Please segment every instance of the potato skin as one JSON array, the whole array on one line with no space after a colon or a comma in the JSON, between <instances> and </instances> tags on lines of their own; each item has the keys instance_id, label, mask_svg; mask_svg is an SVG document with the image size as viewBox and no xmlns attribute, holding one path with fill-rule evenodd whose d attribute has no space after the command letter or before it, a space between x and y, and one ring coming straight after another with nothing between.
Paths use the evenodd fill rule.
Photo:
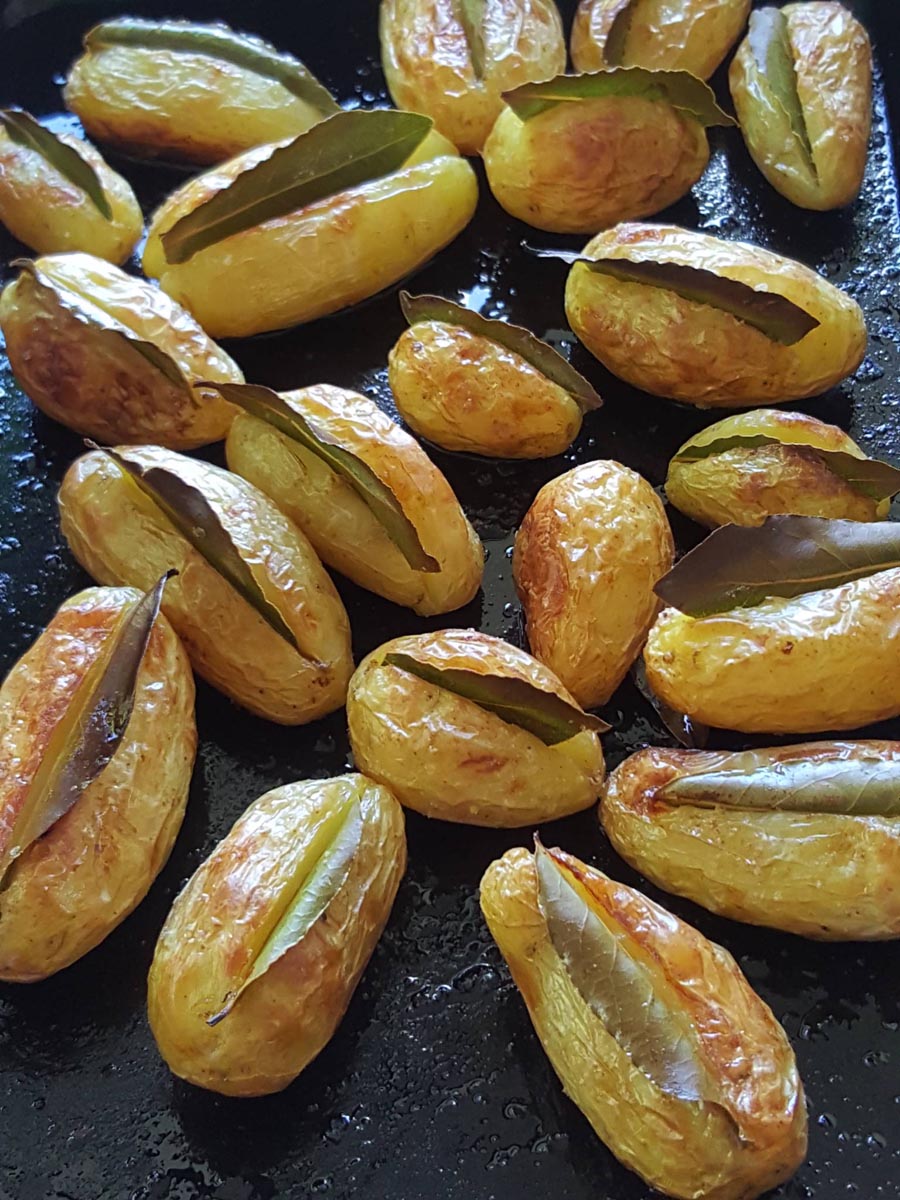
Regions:
<instances>
[{"instance_id":1,"label":"potato skin","mask_svg":"<svg viewBox=\"0 0 900 1200\"><path fill-rule=\"evenodd\" d=\"M623 220L654 215L683 196L704 172L710 152L703 125L665 102L638 97L611 96L555 106L523 122L510 107L501 112L484 147L485 170L494 197L510 215L540 229L555 232L589 234Z\"/></svg>"},{"instance_id":2,"label":"potato skin","mask_svg":"<svg viewBox=\"0 0 900 1200\"><path fill-rule=\"evenodd\" d=\"M491 457L531 459L550 457L565 452L580 432L583 413L573 397L515 352L460 326L430 320L418 322L403 333L389 354L389 383L401 416L418 435L447 450L471 452Z\"/></svg>"},{"instance_id":3,"label":"potato skin","mask_svg":"<svg viewBox=\"0 0 900 1200\"><path fill-rule=\"evenodd\" d=\"M434 118L436 128L454 143L463 154L479 154L503 105L501 93L527 82L553 77L565 70L566 50L561 20L554 0L486 0L483 30L486 55L484 79L476 80L462 24L457 15L454 0L381 0L380 27L382 63L391 96L398 108L424 113Z\"/></svg>"},{"instance_id":4,"label":"potato skin","mask_svg":"<svg viewBox=\"0 0 900 1200\"><path fill-rule=\"evenodd\" d=\"M887 520L891 501L876 501L858 491L825 466L820 459L799 447L770 445L753 448L734 448L703 460L679 462L676 455L670 462L665 487L669 502L697 522L711 528L728 523L746 526L760 526L770 514L790 514L865 521ZM763 435L817 449L841 451L865 460L866 454L843 430L805 414L770 410L757 410L727 417L694 436L679 449L678 454L692 446L702 446L726 437Z\"/></svg>"},{"instance_id":5,"label":"potato skin","mask_svg":"<svg viewBox=\"0 0 900 1200\"><path fill-rule=\"evenodd\" d=\"M668 891L686 897L719 915L824 941L900 938L900 893L895 885L900 871L900 818L825 813L749 812L724 806L708 807L668 803L656 795L670 780L702 770L716 770L731 754L650 747L627 758L610 776L599 807L603 828L618 853L641 874ZM815 743L771 749L774 762L829 753L841 744ZM900 742L845 743L848 758L856 746L894 760L900 758Z\"/></svg>"},{"instance_id":6,"label":"potato skin","mask_svg":"<svg viewBox=\"0 0 900 1200\"><path fill-rule=\"evenodd\" d=\"M534 857L523 848L514 848L490 865L481 882L481 906L490 931L506 960L545 1051L565 1090L618 1159L661 1193L690 1200L749 1200L790 1177L805 1157L807 1125L803 1090L789 1042L770 1010L752 990L730 954L634 890L590 871L608 898L609 910L682 987L682 995L700 1029L711 1034L720 1029L723 1088L735 1095L741 1138L730 1115L717 1104L686 1102L663 1092L638 1068L581 996L552 944L539 903Z\"/></svg>"},{"instance_id":7,"label":"potato skin","mask_svg":"<svg viewBox=\"0 0 900 1200\"><path fill-rule=\"evenodd\" d=\"M652 588L672 566L674 555L673 538L663 506L647 480L628 468L609 460L580 465L542 487L516 534L513 562L514 582L525 612L529 643L533 653L554 672L585 709L607 702L636 658L660 605Z\"/></svg>"},{"instance_id":8,"label":"potato skin","mask_svg":"<svg viewBox=\"0 0 900 1200\"><path fill-rule=\"evenodd\" d=\"M871 123L872 87L872 57L868 35L863 27L844 6L831 0L814 0L789 4L783 8L797 76L797 88L811 146L814 172L798 151L790 123L780 103L773 97L746 38L730 64L729 84L738 119L751 157L768 181L791 202L805 209L828 210L851 204L860 191L865 169Z\"/></svg>"},{"instance_id":9,"label":"potato skin","mask_svg":"<svg viewBox=\"0 0 900 1200\"><path fill-rule=\"evenodd\" d=\"M128 458L145 466L161 466L201 489L225 525L267 596L299 641L308 660L276 632L140 494L103 452L94 451L73 462L62 482L59 497L61 529L75 558L98 581L113 584L128 582L146 589L169 567L181 572L167 584L162 606L185 645L195 670L214 686L254 714L285 725L306 723L341 707L352 668L349 622L337 592L305 536L259 490L228 471L154 447L127 448Z\"/></svg>"},{"instance_id":10,"label":"potato skin","mask_svg":"<svg viewBox=\"0 0 900 1200\"><path fill-rule=\"evenodd\" d=\"M724 58L744 27L751 7L751 0L666 0L632 0L629 17L630 23L621 62L612 64L606 60L606 44L612 24L622 8L622 0L581 0L574 19L571 38L571 56L575 69L580 72L599 71L613 65L638 66L656 70L685 70L704 80L709 78Z\"/></svg>"},{"instance_id":11,"label":"potato skin","mask_svg":"<svg viewBox=\"0 0 900 1200\"><path fill-rule=\"evenodd\" d=\"M194 682L187 657L169 622L161 614L155 623L137 677L133 710L124 736L112 759L66 814L14 862L0 897L0 980L33 983L68 966L101 942L141 901L167 859L184 816L197 739L194 715ZM66 600L43 633L10 672L0 689L0 826L11 822L21 807L56 726L63 719L72 698L125 609L142 597L132 588L90 588Z\"/></svg>"},{"instance_id":12,"label":"potato skin","mask_svg":"<svg viewBox=\"0 0 900 1200\"><path fill-rule=\"evenodd\" d=\"M253 803L197 871L176 900L160 935L148 979L148 1009L151 1028L161 1053L172 1071L191 1083L230 1096L258 1096L285 1088L326 1045L340 1022L388 918L407 861L403 811L388 791L360 775L346 775L332 779L293 783L268 792ZM207 1024L249 965L249 942L277 901L285 870L329 809L358 794L363 818L361 840L345 881L311 931L248 987L229 1014L214 1027Z\"/></svg>"},{"instance_id":13,"label":"potato skin","mask_svg":"<svg viewBox=\"0 0 900 1200\"><path fill-rule=\"evenodd\" d=\"M548 747L537 737L473 703L384 662L387 653L404 653L444 669L453 667L520 678L572 702L572 698L552 672L523 651L503 641L474 630L445 630L398 638L383 645L364 659L351 680L347 702L347 718L354 759L362 771L389 787L403 805L430 817L482 826L515 827L553 820L587 808L597 793L605 770L598 735L585 730L563 743Z\"/></svg>"},{"instance_id":14,"label":"potato skin","mask_svg":"<svg viewBox=\"0 0 900 1200\"><path fill-rule=\"evenodd\" d=\"M96 172L113 213L110 221L95 207L90 197L49 164L39 152L12 141L5 129L0 129L0 220L15 237L40 254L74 251L85 251L118 265L129 257L143 231L143 217L140 206L129 183L109 166L91 144L70 134L57 135L60 141L73 148Z\"/></svg>"},{"instance_id":15,"label":"potato skin","mask_svg":"<svg viewBox=\"0 0 900 1200\"><path fill-rule=\"evenodd\" d=\"M819 394L856 370L865 354L866 330L862 313L855 301L804 265L747 243L731 242L672 226L627 223L596 236L583 249L586 256L670 262L704 269L787 297L822 323L793 346L782 345L726 312L681 297L665 289L617 280L591 272L585 264L575 264L568 275L565 304L569 322L581 341L613 374L652 394L705 407L735 407L784 402Z\"/></svg>"},{"instance_id":16,"label":"potato skin","mask_svg":"<svg viewBox=\"0 0 900 1200\"><path fill-rule=\"evenodd\" d=\"M744 732L799 733L852 729L900 714L900 569L891 569L852 583L790 599L773 598L753 607L696 619L669 608L663 611L650 631L644 653L648 682L657 695L676 709L705 724Z\"/></svg>"},{"instance_id":17,"label":"potato skin","mask_svg":"<svg viewBox=\"0 0 900 1200\"><path fill-rule=\"evenodd\" d=\"M33 402L49 417L105 444L149 441L182 451L223 439L236 411L213 390L191 388L191 381L244 382L239 366L209 338L191 316L156 287L90 255L66 254L38 258L35 266L55 283L72 291L172 357L187 382L180 388L135 350L123 350L120 338L78 318L57 296L49 295L26 270L5 288L0 299L0 321L13 373Z\"/></svg>"},{"instance_id":18,"label":"potato skin","mask_svg":"<svg viewBox=\"0 0 900 1200\"><path fill-rule=\"evenodd\" d=\"M469 603L481 585L484 549L445 478L417 443L367 397L324 383L285 394L315 426L360 457L393 492L418 533L424 549L439 561L442 569L434 574L413 570L359 495L321 460L262 420L243 412L235 419L225 448L229 468L262 490L306 535L323 561L361 586L424 615L447 612Z\"/></svg>"},{"instance_id":19,"label":"potato skin","mask_svg":"<svg viewBox=\"0 0 900 1200\"><path fill-rule=\"evenodd\" d=\"M444 138L432 131L403 167L393 173L229 237L201 251L182 265L167 264L159 237L181 217L227 185L236 176L271 154L274 146L257 147L188 182L167 199L152 218L143 260L145 274L159 279L162 289L187 308L213 337L241 337L307 322L367 298L417 269L458 235L474 214L479 193L475 173Z\"/></svg>"}]
</instances>

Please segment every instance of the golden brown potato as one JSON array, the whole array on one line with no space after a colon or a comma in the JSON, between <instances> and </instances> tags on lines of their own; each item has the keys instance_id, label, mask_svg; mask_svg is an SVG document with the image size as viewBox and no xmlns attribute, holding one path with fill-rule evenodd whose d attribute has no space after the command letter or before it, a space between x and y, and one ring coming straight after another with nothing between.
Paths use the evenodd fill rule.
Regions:
<instances>
[{"instance_id":1,"label":"golden brown potato","mask_svg":"<svg viewBox=\"0 0 900 1200\"><path fill-rule=\"evenodd\" d=\"M768 181L791 202L806 209L827 210L850 204L860 192L865 168L871 122L872 86L872 56L867 32L846 8L831 0L788 4L782 9L759 9L751 16L750 31L733 59L729 74L730 88L738 119L751 156ZM785 105L784 81L768 69L768 37L784 38L793 64L788 78L789 102Z\"/></svg>"},{"instance_id":2,"label":"golden brown potato","mask_svg":"<svg viewBox=\"0 0 900 1200\"><path fill-rule=\"evenodd\" d=\"M190 449L224 438L235 413L213 389L194 389L193 381L243 382L239 366L209 338L189 314L157 288L85 253L42 257L5 288L0 299L0 323L13 372L26 393L44 413L79 432L106 443L153 441L173 449Z\"/></svg>"},{"instance_id":3,"label":"golden brown potato","mask_svg":"<svg viewBox=\"0 0 900 1200\"><path fill-rule=\"evenodd\" d=\"M463 154L479 154L503 105L501 93L523 83L552 77L565 69L566 51L561 19L553 0L486 0L481 32L484 65L477 75L456 0L381 0L380 27L382 63L391 96L397 107L427 114L434 119L436 128L454 143Z\"/></svg>"},{"instance_id":4,"label":"golden brown potato","mask_svg":"<svg viewBox=\"0 0 900 1200\"><path fill-rule=\"evenodd\" d=\"M67 812L13 861L0 889L0 980L31 983L61 970L94 948L139 904L165 862L182 822L195 753L194 684L187 656L165 617L157 616L136 676L132 714L116 751ZM90 588L67 600L32 647L13 668L0 689L0 845L6 846L34 786L55 764L46 757L58 746L77 691L102 660L110 639L142 594L130 588Z\"/></svg>"},{"instance_id":5,"label":"golden brown potato","mask_svg":"<svg viewBox=\"0 0 900 1200\"><path fill-rule=\"evenodd\" d=\"M618 853L652 882L726 917L819 939L835 940L900 938L900 896L895 885L900 867L900 818L884 816L821 811L763 811L712 803L669 802L659 793L675 779L688 779L695 772L735 771L746 755L648 747L627 759L609 778L601 803L602 825ZM766 758L771 771L793 763L834 763L843 767L865 757L900 763L900 743L878 742L800 744L755 753Z\"/></svg>"},{"instance_id":6,"label":"golden brown potato","mask_svg":"<svg viewBox=\"0 0 900 1200\"><path fill-rule=\"evenodd\" d=\"M526 1004L536 1032L564 1088L617 1158L658 1191L685 1200L749 1200L790 1177L805 1157L807 1129L803 1090L790 1044L770 1010L752 990L730 954L632 888L617 883L561 851L542 852L558 866L560 894L568 899L571 916L584 916L583 941L567 935L572 922L558 919L562 908L540 884L534 856L517 847L489 866L481 884L481 909ZM629 1017L640 1013L630 1042L671 1072L664 1088L646 1069L637 1050L629 1050ZM588 957L593 946L601 947L595 964ZM611 969L602 976L597 967L609 963ZM609 1005L615 1021L602 1016Z\"/></svg>"},{"instance_id":7,"label":"golden brown potato","mask_svg":"<svg viewBox=\"0 0 900 1200\"><path fill-rule=\"evenodd\" d=\"M352 668L349 622L335 588L305 536L256 488L225 470L154 447L121 448L128 460L146 469L160 467L202 494L222 524L268 606L274 609L292 639L282 636L176 528L108 455L96 450L80 458L66 472L59 494L61 528L76 559L99 582L146 587L172 566L181 573L167 585L162 607L183 641L196 671L230 698L257 715L287 725L300 724L330 713L342 705Z\"/></svg>"},{"instance_id":8,"label":"golden brown potato","mask_svg":"<svg viewBox=\"0 0 900 1200\"><path fill-rule=\"evenodd\" d=\"M838 451L864 461L866 454L842 429L805 414L772 410L757 410L724 418L688 440L670 462L665 487L668 501L692 519L711 528L729 523L747 526L761 525L769 514L792 514L864 521L886 520L891 501L874 499L837 474L814 450ZM706 458L682 460L681 455L723 439L760 435L772 438L788 445L739 446L722 450Z\"/></svg>"},{"instance_id":9,"label":"golden brown potato","mask_svg":"<svg viewBox=\"0 0 900 1200\"><path fill-rule=\"evenodd\" d=\"M363 660L351 681L347 702L347 721L355 761L362 771L388 786L401 803L429 817L477 825L513 827L553 820L588 807L596 796L605 770L598 735L587 728L554 745L474 702L384 661L387 654L405 654L440 669L456 669L520 680L573 704L572 698L550 670L513 645L474 630L445 630L434 633L401 637L383 645Z\"/></svg>"},{"instance_id":10,"label":"golden brown potato","mask_svg":"<svg viewBox=\"0 0 900 1200\"><path fill-rule=\"evenodd\" d=\"M261 489L304 532L323 561L363 587L423 614L445 613L469 603L481 585L484 555L482 546L447 481L416 442L370 400L351 391L323 384L284 394L288 403L320 432L361 459L393 493L416 532L422 549L440 564L435 572L414 569L358 492L318 456L265 421L244 411L237 416L225 447L229 468Z\"/></svg>"},{"instance_id":11,"label":"golden brown potato","mask_svg":"<svg viewBox=\"0 0 900 1200\"><path fill-rule=\"evenodd\" d=\"M189 881L177 899L161 932L149 975L148 1004L150 1024L161 1053L173 1072L192 1083L231 1096L255 1096L279 1091L289 1084L326 1045L340 1022L388 918L406 864L403 811L388 791L361 775L353 774L290 784L268 792L252 804ZM331 875L323 887L322 871Z\"/></svg>"},{"instance_id":12,"label":"golden brown potato","mask_svg":"<svg viewBox=\"0 0 900 1200\"><path fill-rule=\"evenodd\" d=\"M761 291L778 292L821 323L794 345L783 345L730 313L663 288L597 274L584 264L573 264L566 286L566 312L572 328L589 350L609 369L629 383L651 393L705 407L737 407L794 400L821 393L857 369L865 353L866 331L862 312L854 300L801 263L746 243L731 242L673 226L623 224L592 239L583 250L586 257L670 263L703 269Z\"/></svg>"},{"instance_id":13,"label":"golden brown potato","mask_svg":"<svg viewBox=\"0 0 900 1200\"><path fill-rule=\"evenodd\" d=\"M607 702L637 656L660 605L652 588L672 566L675 546L663 506L650 484L635 472L613 461L584 463L542 487L516 535L513 563L515 584L525 612L531 651L557 675L584 708L592 708Z\"/></svg>"},{"instance_id":14,"label":"golden brown potato","mask_svg":"<svg viewBox=\"0 0 900 1200\"><path fill-rule=\"evenodd\" d=\"M659 70L686 70L702 79L709 79L745 26L752 0L587 0L581 0L574 19L571 38L571 57L577 71L600 71L611 66L639 66Z\"/></svg>"}]
</instances>

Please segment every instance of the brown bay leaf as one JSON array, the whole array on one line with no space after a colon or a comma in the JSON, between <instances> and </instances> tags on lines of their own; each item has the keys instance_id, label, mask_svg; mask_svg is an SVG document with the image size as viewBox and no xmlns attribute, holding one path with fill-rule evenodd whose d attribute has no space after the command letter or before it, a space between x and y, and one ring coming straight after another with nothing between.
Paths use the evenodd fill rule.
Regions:
<instances>
[{"instance_id":1,"label":"brown bay leaf","mask_svg":"<svg viewBox=\"0 0 900 1200\"><path fill-rule=\"evenodd\" d=\"M484 79L486 64L486 49L484 37L484 21L486 0L456 0L457 13L464 32L475 79L479 81Z\"/></svg>"},{"instance_id":2,"label":"brown bay leaf","mask_svg":"<svg viewBox=\"0 0 900 1200\"><path fill-rule=\"evenodd\" d=\"M709 728L669 705L654 692L647 679L645 662L641 654L635 661L630 670L632 680L640 693L658 715L666 728L681 746L691 749L706 747L709 736Z\"/></svg>"}]
</instances>

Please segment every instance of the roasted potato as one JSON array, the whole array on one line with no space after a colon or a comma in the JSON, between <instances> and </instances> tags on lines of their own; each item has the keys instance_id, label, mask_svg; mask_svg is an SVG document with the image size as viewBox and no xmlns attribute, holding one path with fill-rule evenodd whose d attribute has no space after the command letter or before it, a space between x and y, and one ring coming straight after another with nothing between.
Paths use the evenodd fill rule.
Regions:
<instances>
[{"instance_id":1,"label":"roasted potato","mask_svg":"<svg viewBox=\"0 0 900 1200\"><path fill-rule=\"evenodd\" d=\"M586 257L681 265L698 268L744 284L761 293L778 293L820 323L794 345L783 344L728 312L660 286L621 280L595 272L582 262L572 265L566 288L566 312L572 328L584 344L608 369L629 383L651 393L705 407L737 407L799 399L821 393L855 371L865 354L866 332L862 311L853 299L800 263L747 243L731 242L673 226L623 224L592 239L583 250Z\"/></svg>"},{"instance_id":2,"label":"roasted potato","mask_svg":"<svg viewBox=\"0 0 900 1200\"><path fill-rule=\"evenodd\" d=\"M300 63L252 35L234 33L222 24L202 25L171 21L153 22L128 18L101 23L86 34L84 54L72 65L64 91L64 101L93 136L131 154L180 159L195 163L216 163L260 144L299 134L338 109L334 100Z\"/></svg>"},{"instance_id":3,"label":"roasted potato","mask_svg":"<svg viewBox=\"0 0 900 1200\"><path fill-rule=\"evenodd\" d=\"M340 1022L388 918L405 867L406 849L402 808L386 789L357 773L331 779L289 784L266 793L251 805L179 894L160 935L149 976L148 1001L150 1025L161 1053L173 1072L192 1083L230 1096L255 1096L279 1091L288 1085L326 1045Z\"/></svg>"},{"instance_id":4,"label":"roasted potato","mask_svg":"<svg viewBox=\"0 0 900 1200\"><path fill-rule=\"evenodd\" d=\"M193 679L186 654L166 618L156 616L127 695L134 703L119 743L98 773L72 774L65 782L74 787L88 783L73 804L54 822L32 826L32 832L47 831L28 843L22 832L38 806L61 791L53 785L54 773L73 763L82 697L114 652L113 642L142 594L130 588L90 588L67 600L32 647L13 668L0 689L0 860L4 865L0 903L0 980L34 982L65 968L100 943L141 901L168 857L183 818L196 746ZM101 765L110 753L105 735L103 749L91 746L92 764Z\"/></svg>"},{"instance_id":5,"label":"roasted potato","mask_svg":"<svg viewBox=\"0 0 900 1200\"><path fill-rule=\"evenodd\" d=\"M865 169L871 122L872 90L872 55L867 31L844 6L831 0L812 0L753 12L749 32L732 61L729 74L730 91L749 152L766 179L791 202L805 209L828 210L850 204L860 192ZM778 70L781 60L790 59L790 71Z\"/></svg>"},{"instance_id":6,"label":"roasted potato","mask_svg":"<svg viewBox=\"0 0 900 1200\"><path fill-rule=\"evenodd\" d=\"M574 19L571 38L571 57L577 71L603 70L611 66L640 66L660 70L686 70L702 79L709 79L745 26L752 0L606 0L581 0Z\"/></svg>"},{"instance_id":7,"label":"roasted potato","mask_svg":"<svg viewBox=\"0 0 900 1200\"><path fill-rule=\"evenodd\" d=\"M23 389L44 413L81 433L107 443L153 441L173 449L190 449L224 438L235 412L214 389L192 387L194 381L242 382L243 376L235 362L209 338L189 314L157 288L85 253L42 257L28 265L0 296L0 322L12 370Z\"/></svg>"},{"instance_id":8,"label":"roasted potato","mask_svg":"<svg viewBox=\"0 0 900 1200\"><path fill-rule=\"evenodd\" d=\"M167 587L162 607L181 637L197 673L255 715L286 725L301 724L340 708L352 669L349 622L337 592L305 536L255 487L225 470L154 447L121 448L122 455L140 470L160 469L175 478L180 490L204 499L247 571L258 596L255 606L202 554L111 457L98 449L80 458L67 470L59 494L61 529L75 558L97 581L113 584L129 582L144 588L170 566L181 572ZM216 543L215 532L200 528L200 541Z\"/></svg>"},{"instance_id":9,"label":"roasted potato","mask_svg":"<svg viewBox=\"0 0 900 1200\"><path fill-rule=\"evenodd\" d=\"M619 855L654 883L726 917L814 938L831 940L900 938L900 897L896 885L900 864L900 817L830 810L842 771L848 781L843 786L850 804L865 793L860 775L854 780L854 766L896 764L895 798L900 795L900 742L822 742L739 754L650 748L628 757L610 776L601 803L602 825ZM809 775L804 788L810 795L803 809L778 810L783 798L773 794L771 807L758 808L759 797L751 795L758 778L757 793L778 783L778 776L798 767ZM671 802L664 793L677 779L684 793ZM698 779L693 804L690 791L692 775L706 772L706 783Z\"/></svg>"},{"instance_id":10,"label":"roasted potato","mask_svg":"<svg viewBox=\"0 0 900 1200\"><path fill-rule=\"evenodd\" d=\"M842 429L805 414L772 410L757 410L730 416L706 428L685 443L670 462L665 487L668 501L692 519L711 528L724 524L761 525L768 515L784 513L863 521L886 520L890 506L889 499L879 499L842 477L815 451L840 452L864 462L866 454ZM764 436L786 444L724 447L707 457L689 458L711 444L732 438Z\"/></svg>"},{"instance_id":11,"label":"roasted potato","mask_svg":"<svg viewBox=\"0 0 900 1200\"><path fill-rule=\"evenodd\" d=\"M562 851L538 849L537 857L517 847L490 865L481 883L481 906L490 930L524 999L536 1032L563 1087L616 1157L658 1191L685 1200L749 1200L790 1177L805 1157L807 1128L803 1089L790 1043L770 1010L752 990L730 954L632 888L617 883Z\"/></svg>"},{"instance_id":12,"label":"roasted potato","mask_svg":"<svg viewBox=\"0 0 900 1200\"><path fill-rule=\"evenodd\" d=\"M398 501L423 552L431 557L437 570L415 569L359 492L314 452L258 416L242 411L232 426L226 446L228 467L258 487L304 532L323 561L363 587L423 614L444 613L468 603L480 588L484 555L482 546L447 481L414 440L370 400L351 391L323 384L284 394L285 401L318 431L367 465Z\"/></svg>"},{"instance_id":13,"label":"roasted potato","mask_svg":"<svg viewBox=\"0 0 900 1200\"><path fill-rule=\"evenodd\" d=\"M463 154L479 154L503 105L501 92L531 80L552 77L565 69L566 49L561 20L554 0L486 0L480 28L472 32L478 46L473 54L457 0L381 0L380 31L382 64L390 93L398 108L425 113L434 119L436 128L454 143Z\"/></svg>"},{"instance_id":14,"label":"roasted potato","mask_svg":"<svg viewBox=\"0 0 900 1200\"><path fill-rule=\"evenodd\" d=\"M513 562L514 581L525 612L528 639L532 652L556 674L584 708L593 708L608 701L639 652L660 605L653 586L671 568L675 549L664 507L649 483L638 474L616 462L599 461L582 464L542 487L516 534Z\"/></svg>"},{"instance_id":15,"label":"roasted potato","mask_svg":"<svg viewBox=\"0 0 900 1200\"><path fill-rule=\"evenodd\" d=\"M513 827L553 820L588 807L596 796L605 770L598 734L585 727L555 744L547 744L540 736L469 699L386 661L388 655L405 655L438 670L458 670L524 682L540 693L548 693L572 705L573 699L551 671L515 646L474 630L445 630L434 633L401 637L383 645L363 660L351 681L347 702L349 734L355 761L362 771L389 787L402 804L430 817L483 826Z\"/></svg>"}]
</instances>

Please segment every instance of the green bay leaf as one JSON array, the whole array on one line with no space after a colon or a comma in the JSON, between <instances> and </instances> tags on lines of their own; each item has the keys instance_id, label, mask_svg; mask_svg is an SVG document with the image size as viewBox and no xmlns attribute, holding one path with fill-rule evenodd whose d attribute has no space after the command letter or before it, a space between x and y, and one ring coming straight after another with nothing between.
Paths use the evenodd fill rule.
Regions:
<instances>
[{"instance_id":1,"label":"green bay leaf","mask_svg":"<svg viewBox=\"0 0 900 1200\"><path fill-rule=\"evenodd\" d=\"M475 78L480 82L484 78L486 66L486 50L484 38L484 21L486 0L456 0L457 13L463 28Z\"/></svg>"},{"instance_id":2,"label":"green bay leaf","mask_svg":"<svg viewBox=\"0 0 900 1200\"><path fill-rule=\"evenodd\" d=\"M790 41L787 19L780 8L766 7L757 10L751 15L748 34L748 43L760 73L776 106L781 109L789 122L800 156L815 178L817 173L807 126L799 95L795 61Z\"/></svg>"},{"instance_id":3,"label":"green bay leaf","mask_svg":"<svg viewBox=\"0 0 900 1200\"><path fill-rule=\"evenodd\" d=\"M95 168L72 146L63 141L23 109L0 109L0 122L12 141L35 152L51 167L71 184L86 194L95 207L105 219L112 220L113 215L111 205Z\"/></svg>"}]
</instances>

